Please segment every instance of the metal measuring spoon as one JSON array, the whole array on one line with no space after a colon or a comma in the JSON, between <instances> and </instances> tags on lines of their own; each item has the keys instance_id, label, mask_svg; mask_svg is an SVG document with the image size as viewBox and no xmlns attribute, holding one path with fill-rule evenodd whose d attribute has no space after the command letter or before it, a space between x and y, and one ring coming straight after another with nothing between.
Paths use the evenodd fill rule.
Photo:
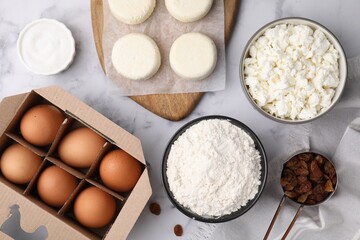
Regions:
<instances>
[{"instance_id":1,"label":"metal measuring spoon","mask_svg":"<svg viewBox=\"0 0 360 240\"><path fill-rule=\"evenodd\" d=\"M284 163L281 178L281 183L284 193L277 209L265 235L264 240L268 239L269 235L284 203L287 198L300 205L294 217L283 236L281 240L285 240L300 215L304 206L316 206L325 202L333 195L337 187L337 174L333 163L328 158L321 154L312 151L310 152L304 152L296 154Z\"/></svg>"}]
</instances>

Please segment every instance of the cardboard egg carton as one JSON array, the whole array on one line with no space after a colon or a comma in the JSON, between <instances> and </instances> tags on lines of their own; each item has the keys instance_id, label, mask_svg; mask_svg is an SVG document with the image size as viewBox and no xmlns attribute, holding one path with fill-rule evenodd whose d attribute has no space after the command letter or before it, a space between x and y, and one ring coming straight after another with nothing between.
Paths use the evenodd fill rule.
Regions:
<instances>
[{"instance_id":1,"label":"cardboard egg carton","mask_svg":"<svg viewBox=\"0 0 360 240\"><path fill-rule=\"evenodd\" d=\"M28 234L38 234L42 237L46 233L43 239L59 240L70 239L103 239L107 240L116 239L125 239L128 235L146 204L152 193L147 168L140 141L135 137L93 109L58 87L49 87L30 91L32 92L4 98L0 104L0 156L11 143L19 143L41 157L43 161L37 172L29 184L20 186L10 182L0 174L0 239L12 239L13 232L9 232L9 224L19 226L10 226L21 229L16 232L24 237ZM51 145L44 148L33 146L23 139L19 130L19 123L24 113L31 107L42 103L49 103L62 110L66 117L58 132L54 141ZM75 169L65 164L57 155L57 147L63 136L73 129L84 126L92 129L107 140L90 169ZM117 210L116 215L110 225L100 229L88 229L77 222L72 213L73 203L79 193L88 186L94 186L100 188L114 197L117 203ZM138 160L143 165L143 172L135 187L131 191L123 193L114 192L103 185L98 172L100 162L103 156L110 151L118 148L123 150ZM47 205L37 196L36 183L38 178L42 171L50 165L56 165L73 175L79 180L79 184L64 205L60 208L53 208Z\"/></svg>"}]
</instances>

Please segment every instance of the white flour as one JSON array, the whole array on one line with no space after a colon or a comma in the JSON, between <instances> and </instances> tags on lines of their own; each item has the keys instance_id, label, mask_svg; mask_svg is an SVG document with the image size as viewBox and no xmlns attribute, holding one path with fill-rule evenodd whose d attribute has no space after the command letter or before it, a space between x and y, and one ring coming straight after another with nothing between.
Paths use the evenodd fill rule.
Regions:
<instances>
[{"instance_id":1,"label":"white flour","mask_svg":"<svg viewBox=\"0 0 360 240\"><path fill-rule=\"evenodd\" d=\"M256 195L260 183L261 169L260 160L261 158L259 152L255 148L254 142L248 134L228 121L224 120L213 119L202 121L192 126L177 139L172 146L168 157L167 168L167 176L171 192L173 193L176 200L185 207L202 216L222 216L238 210Z\"/></svg>"}]
</instances>

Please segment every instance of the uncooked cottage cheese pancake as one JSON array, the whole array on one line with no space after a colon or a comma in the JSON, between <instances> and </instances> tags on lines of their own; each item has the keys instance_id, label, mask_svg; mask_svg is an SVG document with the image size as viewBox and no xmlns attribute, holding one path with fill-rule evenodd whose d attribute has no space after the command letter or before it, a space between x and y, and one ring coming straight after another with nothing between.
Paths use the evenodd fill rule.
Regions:
<instances>
[{"instance_id":1,"label":"uncooked cottage cheese pancake","mask_svg":"<svg viewBox=\"0 0 360 240\"><path fill-rule=\"evenodd\" d=\"M145 21L150 17L153 12L156 5L156 0L108 0L109 6L112 13L116 19L126 24L139 24Z\"/></svg>"},{"instance_id":2,"label":"uncooked cottage cheese pancake","mask_svg":"<svg viewBox=\"0 0 360 240\"><path fill-rule=\"evenodd\" d=\"M151 77L156 74L161 64L161 57L159 49L157 45L153 39L146 35L141 33L131 33L124 36L117 41L114 45L112 51L112 62L114 67L118 73L127 78L131 80L145 80Z\"/></svg>"},{"instance_id":3,"label":"uncooked cottage cheese pancake","mask_svg":"<svg viewBox=\"0 0 360 240\"><path fill-rule=\"evenodd\" d=\"M201 33L193 32L184 34L175 40L170 50L170 63L171 67L176 74L182 78L188 80L200 80L204 79L210 75L214 70L216 66L217 62L217 51L216 46L212 39Z\"/></svg>"},{"instance_id":4,"label":"uncooked cottage cheese pancake","mask_svg":"<svg viewBox=\"0 0 360 240\"><path fill-rule=\"evenodd\" d=\"M169 12L173 17L182 22L193 22L201 19L207 15L211 8L213 4L213 0L165 0L166 7Z\"/></svg>"}]
</instances>

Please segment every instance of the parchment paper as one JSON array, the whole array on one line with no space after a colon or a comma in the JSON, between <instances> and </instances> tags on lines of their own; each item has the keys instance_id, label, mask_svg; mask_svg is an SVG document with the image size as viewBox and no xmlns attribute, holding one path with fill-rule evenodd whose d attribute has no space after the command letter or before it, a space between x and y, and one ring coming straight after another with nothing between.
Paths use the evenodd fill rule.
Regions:
<instances>
[{"instance_id":1,"label":"parchment paper","mask_svg":"<svg viewBox=\"0 0 360 240\"><path fill-rule=\"evenodd\" d=\"M224 5L223 0L215 0L211 9L207 16L200 20L193 23L182 23L172 17L167 11L164 0L157 0L157 4L155 10L148 20L141 24L135 25L127 25L117 20L112 14L109 8L108 1L103 0L104 18L103 46L105 65L107 77L117 83L120 89L120 94L125 96L167 93L182 93L216 91L225 89L226 74L225 59L224 24ZM162 63L158 72L150 80L135 81L129 80L119 75L111 63L111 54L114 43L121 37L132 32L137 32L144 33L151 37L157 43L161 53ZM213 73L206 79L199 81L191 81L182 79L176 76L170 67L169 58L169 54L172 43L180 36L188 32L200 32L208 36L213 39L216 45L218 54L218 59L216 68Z\"/></svg>"}]
</instances>

